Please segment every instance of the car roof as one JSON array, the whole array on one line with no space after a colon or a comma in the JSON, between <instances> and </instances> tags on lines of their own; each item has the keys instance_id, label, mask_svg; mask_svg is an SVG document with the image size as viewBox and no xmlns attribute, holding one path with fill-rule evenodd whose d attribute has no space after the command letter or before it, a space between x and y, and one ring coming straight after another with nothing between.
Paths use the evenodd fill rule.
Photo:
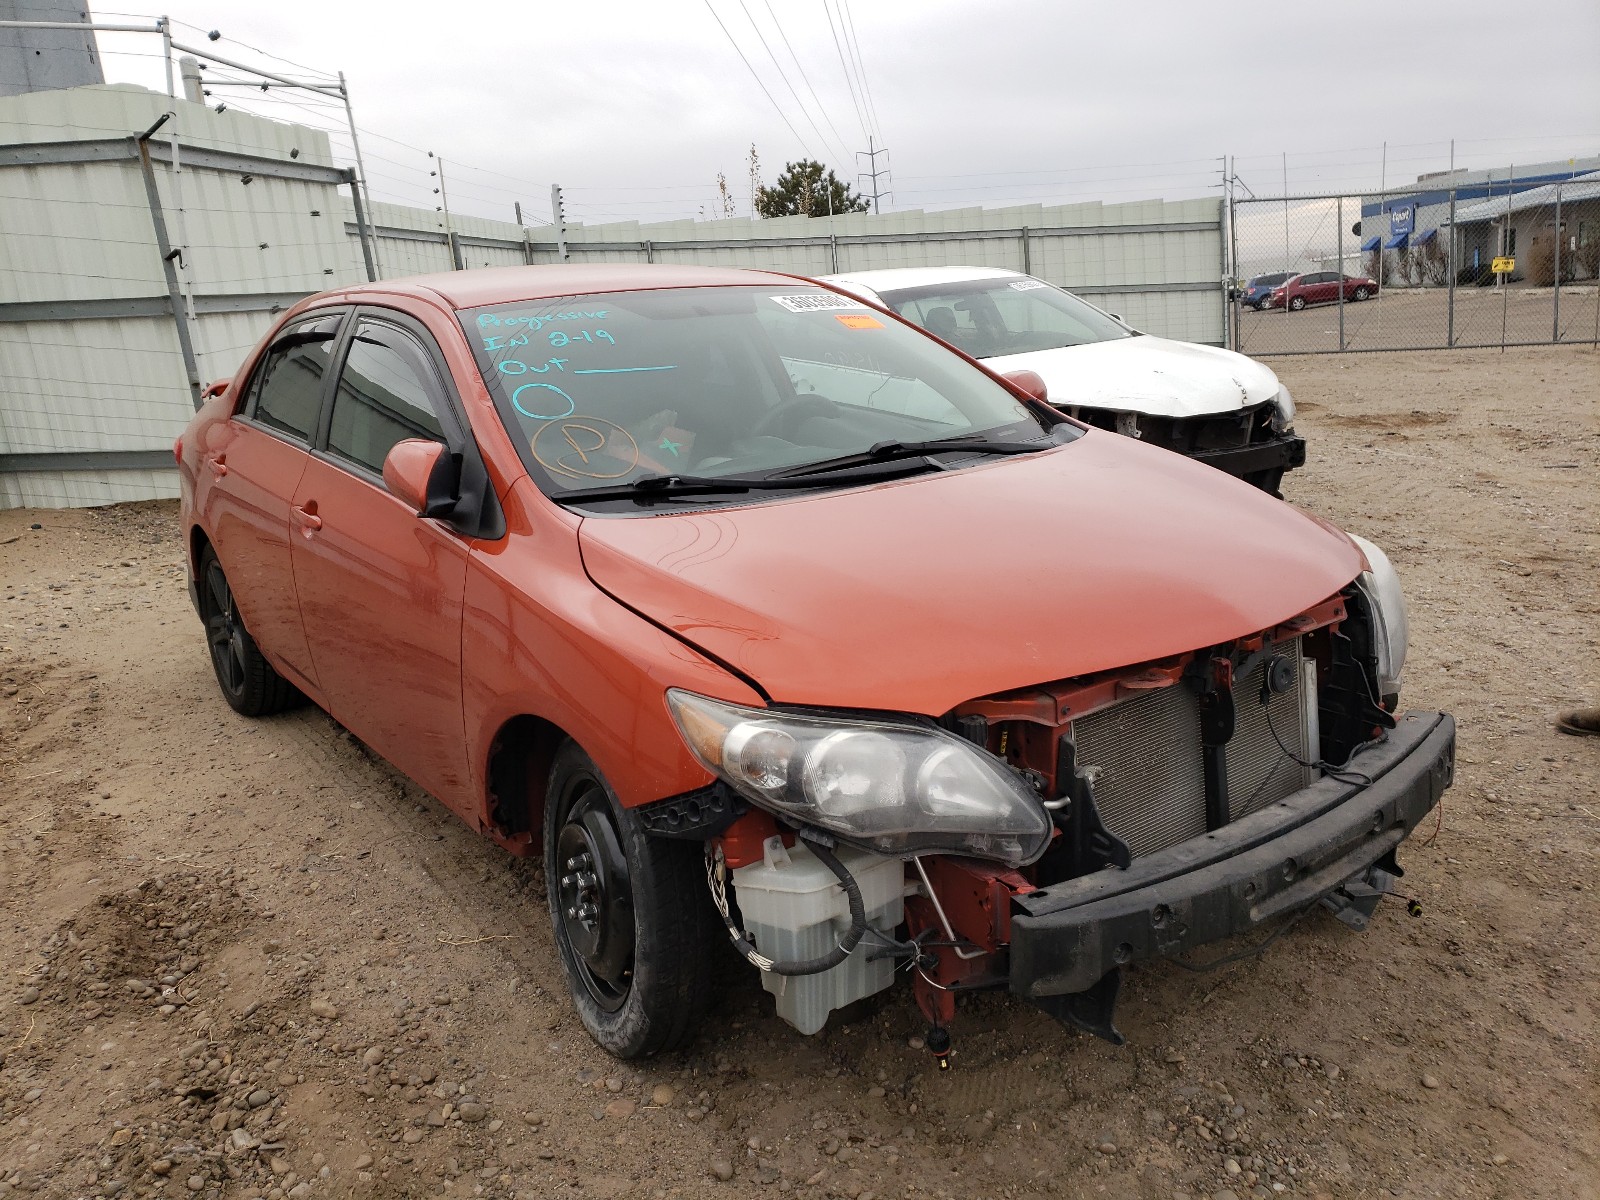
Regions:
<instances>
[{"instance_id":1,"label":"car roof","mask_svg":"<svg viewBox=\"0 0 1600 1200\"><path fill-rule=\"evenodd\" d=\"M803 285L811 281L767 271L670 265L609 263L519 266L447 272L380 281L337 290L340 301L358 303L363 295L403 295L425 300L442 300L452 308L465 309L487 305L597 293L682 288L766 285Z\"/></svg>"},{"instance_id":2,"label":"car roof","mask_svg":"<svg viewBox=\"0 0 1600 1200\"><path fill-rule=\"evenodd\" d=\"M846 286L855 285L868 288L876 292L895 291L900 289L980 280L1026 278L1021 273L1005 269L976 266L961 266L891 268L835 274L818 277L822 282Z\"/></svg>"}]
</instances>

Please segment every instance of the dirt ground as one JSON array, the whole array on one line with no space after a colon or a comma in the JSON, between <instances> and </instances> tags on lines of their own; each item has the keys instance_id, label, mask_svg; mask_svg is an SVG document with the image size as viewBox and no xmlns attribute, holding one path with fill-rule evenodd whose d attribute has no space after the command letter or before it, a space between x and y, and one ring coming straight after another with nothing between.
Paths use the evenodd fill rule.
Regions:
<instances>
[{"instance_id":1,"label":"dirt ground","mask_svg":"<svg viewBox=\"0 0 1600 1200\"><path fill-rule=\"evenodd\" d=\"M222 703L185 594L172 504L0 516L0 1196L455 1197L992 1197L1591 1197L1600 1195L1600 873L1600 740L1558 736L1550 717L1572 702L1600 703L1600 355L1564 349L1300 358L1275 363L1298 398L1311 462L1287 483L1291 500L1386 545L1406 581L1412 621L1405 701L1454 711L1460 726L1459 774L1441 812L1401 853L1422 918L1389 901L1362 935L1317 912L1257 957L1206 975L1158 964L1129 972L1119 1021L1130 1043L1119 1049L1077 1034L1005 995L963 1005L949 1074L908 1043L923 1029L904 985L852 1021L805 1039L777 1020L756 980L730 963L724 995L690 1051L627 1067L597 1052L569 1008L552 946L539 871L477 838L314 709L249 722Z\"/></svg>"}]
</instances>

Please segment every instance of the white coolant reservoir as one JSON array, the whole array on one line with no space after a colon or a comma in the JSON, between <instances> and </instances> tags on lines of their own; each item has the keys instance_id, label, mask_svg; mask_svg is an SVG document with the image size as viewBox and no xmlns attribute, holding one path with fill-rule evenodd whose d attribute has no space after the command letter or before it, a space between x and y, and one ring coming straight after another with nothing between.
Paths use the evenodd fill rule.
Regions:
<instances>
[{"instance_id":1,"label":"white coolant reservoir","mask_svg":"<svg viewBox=\"0 0 1600 1200\"><path fill-rule=\"evenodd\" d=\"M836 876L802 842L785 850L779 838L768 839L764 861L733 869L732 878L743 925L760 954L774 961L809 960L829 952L851 927L848 897ZM763 971L762 985L776 997L776 1013L805 1035L821 1031L832 1011L891 986L896 960L885 957L869 962L866 956L876 943L869 933L842 964L813 976L782 976ZM859 885L869 926L891 937L903 918L904 862L841 846L833 851Z\"/></svg>"}]
</instances>

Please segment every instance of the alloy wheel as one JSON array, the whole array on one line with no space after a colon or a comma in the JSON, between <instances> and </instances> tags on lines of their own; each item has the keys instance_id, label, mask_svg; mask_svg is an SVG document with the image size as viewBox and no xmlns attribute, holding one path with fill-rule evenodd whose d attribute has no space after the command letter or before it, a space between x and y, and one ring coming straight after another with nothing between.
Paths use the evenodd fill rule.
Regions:
<instances>
[{"instance_id":1,"label":"alloy wheel","mask_svg":"<svg viewBox=\"0 0 1600 1200\"><path fill-rule=\"evenodd\" d=\"M243 693L246 683L244 630L236 614L231 589L219 564L214 559L207 565L206 578L209 611L206 621L208 643L219 680L232 695Z\"/></svg>"}]
</instances>

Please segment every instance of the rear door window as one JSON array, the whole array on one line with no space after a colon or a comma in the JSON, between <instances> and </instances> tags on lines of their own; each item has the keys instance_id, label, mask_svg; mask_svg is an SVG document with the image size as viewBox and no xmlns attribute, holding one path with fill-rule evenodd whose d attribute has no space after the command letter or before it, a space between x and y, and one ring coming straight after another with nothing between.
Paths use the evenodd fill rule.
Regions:
<instances>
[{"instance_id":1,"label":"rear door window","mask_svg":"<svg viewBox=\"0 0 1600 1200\"><path fill-rule=\"evenodd\" d=\"M417 438L446 442L440 418L442 394L424 348L410 334L385 323L361 319L351 340L334 397L326 448L330 454L380 475L388 452L398 441Z\"/></svg>"},{"instance_id":2,"label":"rear door window","mask_svg":"<svg viewBox=\"0 0 1600 1200\"><path fill-rule=\"evenodd\" d=\"M268 350L254 376L245 416L296 440L310 443L316 428L335 340L343 320L343 312L299 322L284 330Z\"/></svg>"}]
</instances>

